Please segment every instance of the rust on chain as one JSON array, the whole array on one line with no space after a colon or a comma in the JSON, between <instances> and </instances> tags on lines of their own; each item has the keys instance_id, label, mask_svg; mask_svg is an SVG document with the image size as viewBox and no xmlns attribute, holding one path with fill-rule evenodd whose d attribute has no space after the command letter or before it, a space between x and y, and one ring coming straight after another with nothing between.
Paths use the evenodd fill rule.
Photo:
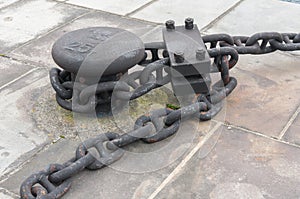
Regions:
<instances>
[{"instance_id":1,"label":"rust on chain","mask_svg":"<svg viewBox=\"0 0 300 199\"><path fill-rule=\"evenodd\" d=\"M286 51L300 50L300 33L287 33L267 32L257 33L251 36L233 36L226 34L216 34L201 36L192 18L187 18L184 26L175 26L175 22L171 20L167 21L164 31L164 41L143 44L139 38L125 30L113 28L91 28L78 30L70 33L73 37L62 37L54 46L53 53L55 61L65 70L55 68L50 70L50 82L56 93L56 99L59 105L66 109L76 112L85 113L93 111L99 106L111 105L113 97L120 102L124 102L135 99L144 95L152 90L171 82L173 90L178 86L203 87L194 89L195 93L194 101L176 110L166 108L155 110L139 117L136 121L132 130L122 135L112 132L105 133L84 141L76 148L75 157L61 165L57 164L50 164L46 169L31 175L22 184L20 190L21 199L50 198L61 198L69 189L71 185L71 178L78 173L85 169L96 170L112 164L123 156L124 152L122 148L140 140L146 143L154 143L165 139L175 134L183 121L192 117L197 118L201 121L206 121L211 119L221 111L224 99L231 94L237 85L237 80L230 75L230 71L237 63L241 54L251 54L255 55L270 53L277 50ZM98 58L103 58L103 49L115 55L116 61L108 64L101 59L101 64L91 58L89 52L100 53ZM220 80L211 85L210 73L220 73ZM142 70L128 73L128 69L136 64L143 66ZM86 63L88 67L84 74L80 74L79 69L80 65ZM91 80L86 76L98 74L99 70L105 75ZM131 49L127 44L117 47L121 40L126 40L135 47ZM112 39L109 42L111 49L103 42L114 35L118 35L116 40ZM173 69L177 69L186 80L183 84L178 75ZM190 49L184 50L188 44ZM196 43L189 43L191 39ZM98 47L107 47L100 50ZM61 47L64 53L60 53ZM109 68L105 71L107 64ZM176 48L176 52L171 51Z\"/></svg>"},{"instance_id":2,"label":"rust on chain","mask_svg":"<svg viewBox=\"0 0 300 199\"><path fill-rule=\"evenodd\" d=\"M31 175L31 176L26 179L22 184L20 190L20 194L21 198L28 199L42 198L46 198L53 199L62 197L69 189L71 185L71 183L70 179L68 179L58 184L51 182L48 178L48 176L58 171L63 170L64 166L57 164L50 164L46 169Z\"/></svg>"}]
</instances>

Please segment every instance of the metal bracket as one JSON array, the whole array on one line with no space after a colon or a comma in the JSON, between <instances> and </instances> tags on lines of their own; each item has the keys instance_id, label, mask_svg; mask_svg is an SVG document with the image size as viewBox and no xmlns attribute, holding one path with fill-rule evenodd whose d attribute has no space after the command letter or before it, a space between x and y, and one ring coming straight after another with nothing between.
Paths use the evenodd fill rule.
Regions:
<instances>
[{"instance_id":1,"label":"metal bracket","mask_svg":"<svg viewBox=\"0 0 300 199\"><path fill-rule=\"evenodd\" d=\"M188 94L197 93L205 93L209 92L209 88L211 84L211 79L209 74L210 70L211 63L210 58L203 41L199 30L190 17L185 20L185 26L175 26L175 22L171 20L166 22L166 26L163 30L163 38L170 58L171 74L171 81L174 93L179 96Z\"/></svg>"}]
</instances>

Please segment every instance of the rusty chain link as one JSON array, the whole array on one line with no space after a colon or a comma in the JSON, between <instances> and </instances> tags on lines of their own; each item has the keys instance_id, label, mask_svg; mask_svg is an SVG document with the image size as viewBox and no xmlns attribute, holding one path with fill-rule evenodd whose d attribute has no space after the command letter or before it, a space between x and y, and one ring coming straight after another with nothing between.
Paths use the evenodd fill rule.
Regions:
<instances>
[{"instance_id":1,"label":"rusty chain link","mask_svg":"<svg viewBox=\"0 0 300 199\"><path fill-rule=\"evenodd\" d=\"M247 36L232 36L225 34L216 34L203 36L203 41L206 43L210 43L210 48L216 48L217 46L224 47L230 47L236 50L238 54L265 54L273 52L277 50L284 51L291 51L300 50L300 34L292 33L265 32L257 33L249 37Z\"/></svg>"},{"instance_id":2,"label":"rusty chain link","mask_svg":"<svg viewBox=\"0 0 300 199\"><path fill-rule=\"evenodd\" d=\"M221 104L223 99L236 87L236 80L230 77L226 83L225 89L222 89L223 81L217 82L213 87L213 92L206 95L202 94L198 96L195 103L177 110L173 110L166 108L153 111L148 115L143 115L136 120L134 127L132 131L122 135L116 133L110 132L98 135L81 143L76 150L74 158L60 165L53 164L49 165L47 169L33 174L22 183L20 191L21 198L31 199L40 198L59 198L69 190L70 186L70 178L85 169L95 170L100 169L113 163L122 157L124 153L123 147L139 140L141 140L146 143L151 143L158 142L171 136L178 131L181 121L192 116L204 121L208 120L215 116L222 108ZM229 66L229 62L226 56L220 62L220 69L221 74L228 74ZM161 59L158 65L153 65L153 68L142 71L146 74L151 74L151 72L161 68L168 59ZM65 81L64 86L65 90L60 90L68 96L68 92L72 87L67 85ZM141 82L149 82L146 77L142 75L138 75ZM166 81L160 78L160 82ZM59 71L52 71L53 73ZM80 84L79 86L85 86Z\"/></svg>"},{"instance_id":3,"label":"rusty chain link","mask_svg":"<svg viewBox=\"0 0 300 199\"><path fill-rule=\"evenodd\" d=\"M46 169L33 174L22 183L20 190L21 199L50 198L60 198L68 191L71 185L71 177L85 169L95 170L100 169L113 163L122 157L124 153L123 147L139 140L141 140L146 143L152 143L160 141L171 136L177 132L181 121L193 117L197 118L201 121L211 120L222 108L222 102L234 89L237 85L237 80L229 75L229 70L235 66L238 60L240 54L263 54L273 52L277 50L286 51L300 50L300 34L290 33L257 33L250 37L240 36L236 36L232 37L226 34L216 34L203 36L203 40L207 46L210 57L214 59L211 68L211 72L221 72L221 80L213 85L210 93L198 95L194 103L176 110L172 110L167 108L153 111L148 115L141 116L136 121L132 131L121 135L111 132L101 134L85 141L79 145L75 153L75 157L68 161L62 164L51 164ZM121 100L130 100L135 99L147 93L152 90L170 82L170 76L168 73L168 66L169 64L168 53L165 49L164 42L145 44L147 50L151 53L150 59L146 53L144 59L140 64L145 67L142 71L137 71L130 74L125 74L123 78L119 81L104 82L90 86L77 82L71 82L71 73L57 69L52 69L50 72L51 83L56 92L57 102L64 108L78 112L87 112L93 110L97 104L106 103L111 99L107 99L101 98L101 94L108 91L114 91L117 98ZM159 55L159 50L163 50L162 55L162 59Z\"/></svg>"}]
</instances>

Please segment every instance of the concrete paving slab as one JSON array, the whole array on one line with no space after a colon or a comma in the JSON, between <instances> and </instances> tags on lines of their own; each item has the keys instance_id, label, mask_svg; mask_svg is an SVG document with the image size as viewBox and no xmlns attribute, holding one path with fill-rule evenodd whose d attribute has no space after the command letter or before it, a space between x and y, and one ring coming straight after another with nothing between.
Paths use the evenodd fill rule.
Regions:
<instances>
[{"instance_id":1,"label":"concrete paving slab","mask_svg":"<svg viewBox=\"0 0 300 199\"><path fill-rule=\"evenodd\" d=\"M209 33L225 33L237 35L251 35L257 32L269 31L288 32L294 32L298 33L300 28L300 23L296 19L300 19L300 4L296 4L275 0L264 1L260 0L245 0L237 7L231 12L226 15L210 28L206 31Z\"/></svg>"},{"instance_id":2,"label":"concrete paving slab","mask_svg":"<svg viewBox=\"0 0 300 199\"><path fill-rule=\"evenodd\" d=\"M84 16L65 26L53 32L30 43L15 50L11 53L8 54L11 56L23 60L34 62L45 66L51 68L56 66L51 56L51 52L52 46L56 40L60 38L64 34L70 31L76 30L82 28L92 27L97 26L103 26L116 27L128 30L138 35L138 36L142 36L149 31L153 29L155 25L150 23L144 22L138 20L134 20L122 17L115 15L102 12L94 12Z\"/></svg>"},{"instance_id":3,"label":"concrete paving slab","mask_svg":"<svg viewBox=\"0 0 300 199\"><path fill-rule=\"evenodd\" d=\"M40 154L38 159L33 158L27 165L31 165L29 167L25 166L24 168L19 168L19 172L18 170L17 173L12 175L8 180L4 181L5 182L3 188L8 189L4 187L7 187L12 188L12 186L14 190L13 193L18 194L19 194L19 188L23 180L25 179L32 173L45 168L45 167L51 163L63 163L63 162L68 160L72 157L74 156L74 151L79 144L81 142L78 140L70 140L64 139L52 144L45 148L44 149ZM18 179L12 176L19 174L20 179ZM1 184L3 184L2 181Z\"/></svg>"},{"instance_id":4,"label":"concrete paving slab","mask_svg":"<svg viewBox=\"0 0 300 199\"><path fill-rule=\"evenodd\" d=\"M300 5L300 1L298 0L282 0L280 1L285 1L291 3L299 3Z\"/></svg>"},{"instance_id":5,"label":"concrete paving slab","mask_svg":"<svg viewBox=\"0 0 300 199\"><path fill-rule=\"evenodd\" d=\"M300 115L298 112L298 114L294 121L285 134L283 138L284 140L295 144L300 145L300 132L299 134L300 130Z\"/></svg>"},{"instance_id":6,"label":"concrete paving slab","mask_svg":"<svg viewBox=\"0 0 300 199\"><path fill-rule=\"evenodd\" d=\"M286 1L287 2L300 4L300 0L280 0L282 1Z\"/></svg>"},{"instance_id":7,"label":"concrete paving slab","mask_svg":"<svg viewBox=\"0 0 300 199\"><path fill-rule=\"evenodd\" d=\"M20 0L0 0L0 9L10 5L11 4L16 2Z\"/></svg>"},{"instance_id":8,"label":"concrete paving slab","mask_svg":"<svg viewBox=\"0 0 300 199\"><path fill-rule=\"evenodd\" d=\"M157 26L145 34L141 36L141 39L146 43L156 42L160 42L163 41L163 35L162 30L164 26L160 25Z\"/></svg>"},{"instance_id":9,"label":"concrete paving slab","mask_svg":"<svg viewBox=\"0 0 300 199\"><path fill-rule=\"evenodd\" d=\"M125 15L132 12L137 9L148 3L152 1L153 0L113 0L115 1L107 0L100 0L102 1L96 0L87 0L83 1L79 0L67 0L66 3L68 3L85 7L104 11L112 13L120 14L121 15Z\"/></svg>"},{"instance_id":10,"label":"concrete paving slab","mask_svg":"<svg viewBox=\"0 0 300 199\"><path fill-rule=\"evenodd\" d=\"M238 86L227 99L226 107L223 110L227 122L235 125L244 127L251 130L256 131L269 136L278 137L285 126L298 107L300 100L300 86L299 88L300 74L299 69L300 59L285 53L278 52L269 55L251 56L241 56L237 66L231 70L231 76L236 77L238 81ZM224 117L219 120L223 121ZM219 119L219 116L215 117Z\"/></svg>"},{"instance_id":11,"label":"concrete paving slab","mask_svg":"<svg viewBox=\"0 0 300 199\"><path fill-rule=\"evenodd\" d=\"M36 37L74 18L86 12L86 9L77 8L69 5L59 4L56 2L44 0L30 0L28 1L21 1L6 8L1 10L0 17L0 37L1 53L12 49L15 47L35 38Z\"/></svg>"},{"instance_id":12,"label":"concrete paving slab","mask_svg":"<svg viewBox=\"0 0 300 199\"><path fill-rule=\"evenodd\" d=\"M3 193L0 193L0 199L14 199L12 197Z\"/></svg>"},{"instance_id":13,"label":"concrete paving slab","mask_svg":"<svg viewBox=\"0 0 300 199\"><path fill-rule=\"evenodd\" d=\"M240 198L298 198L300 193L297 187L300 181L298 148L293 147L230 128L233 130L219 130L200 150L186 168L182 167L181 175L163 190L156 198ZM84 131L80 132L68 127L73 121L72 113L58 108L49 84L48 71L39 68L4 88L0 88L0 108L1 112L0 121L0 164L0 198L8 198L7 193L18 194L21 182L33 172L40 170L52 162L62 163L72 157L77 146L86 136L95 135L97 131L88 132ZM71 4L122 14L126 14L143 5L136 1L129 1L125 4L114 1L103 5L95 1L80 2L76 0L68 0L69 4L56 1L45 1L29 0L14 4L0 11L0 26L6 28L3 33L10 43L3 45L0 53L14 49L9 56L40 66L55 67L51 57L51 46L60 36L69 31L90 26L108 26L124 28L138 34L145 42L162 40L161 26L140 20L134 20L103 12L90 11ZM271 136L278 137L280 133L299 105L300 90L299 85L300 74L298 68L300 61L299 57L293 57L285 53L278 53L271 55L242 57L238 67L232 70L231 74L238 78L239 86L228 99L226 106L216 119L220 121L244 127ZM197 123L189 120L182 127L178 135L163 142L151 145L138 142L126 148L126 155L119 161L110 167L95 172L85 171L74 177L73 187L64 198L148 198L170 174L186 154L196 144L202 141L207 131L214 126L214 122ZM246 17L250 18L261 17L256 23L263 21L266 28L282 27L282 31L294 31L299 26L295 20L286 15L281 19L283 14L291 11L291 17L298 18L299 5L271 0L269 4L259 0L245 0L235 9L229 13L205 33L226 32L236 34L250 34L249 29L258 32L259 28L231 26L229 22L223 27L220 23L242 8L241 12L232 19L234 23ZM185 17L192 16L202 28L240 1L236 0L224 1L189 1L190 5L180 9L187 3L179 0L167 1L158 1L132 15L135 17L161 23L170 18L182 24ZM3 85L31 69L7 59L7 64L0 58L0 63L21 69L15 73L9 67L3 80ZM298 127L299 119L297 118L285 134L284 140L299 144ZM62 136L60 140L32 157L39 145L49 141L52 131ZM66 25L71 20L85 13L89 13ZM59 25L64 26L50 33L46 33ZM54 123L42 124L51 117ZM235 27L238 32L231 32L231 27ZM25 160L29 160L25 165L19 166ZM10 29L6 27L15 27L20 29ZM10 33L16 33L17 39ZM247 2L248 8L242 7ZM8 191L3 193L1 187ZM250 12L251 17L244 14ZM27 41L37 38L24 45ZM145 4L151 0L144 0ZM287 9L280 10L280 6ZM39 8L37 12L31 11ZM298 7L291 7L286 4ZM66 120L66 125L62 124Z\"/></svg>"},{"instance_id":14,"label":"concrete paving slab","mask_svg":"<svg viewBox=\"0 0 300 199\"><path fill-rule=\"evenodd\" d=\"M145 42L159 42L163 41L163 35L162 31L165 26L166 25L159 25L157 26L150 31L145 34L141 36L141 39ZM200 32L203 35L206 33Z\"/></svg>"},{"instance_id":15,"label":"concrete paving slab","mask_svg":"<svg viewBox=\"0 0 300 199\"><path fill-rule=\"evenodd\" d=\"M37 130L35 127L34 121L30 118L30 113L33 103L37 103L34 99L39 95L39 89L49 83L46 79L47 73L44 69L38 69L1 90L0 93L1 97L0 102L0 113L1 111L0 122L0 176L15 169L15 168L22 160L15 161L21 156L45 142L47 137L44 132ZM14 161L15 165L11 165Z\"/></svg>"},{"instance_id":16,"label":"concrete paving slab","mask_svg":"<svg viewBox=\"0 0 300 199\"><path fill-rule=\"evenodd\" d=\"M170 19L175 20L176 23L181 25L184 24L185 18L190 17L194 18L196 24L198 24L198 27L202 28L204 27L217 18L229 9L239 2L239 0L231 0L213 1L197 0L199 1L188 0L184 1L180 0L166 0L162 1L155 1L150 5L130 16L137 18L149 21L160 23L164 23Z\"/></svg>"},{"instance_id":17,"label":"concrete paving slab","mask_svg":"<svg viewBox=\"0 0 300 199\"><path fill-rule=\"evenodd\" d=\"M299 148L294 147L258 136L234 129L229 130L224 128L217 145L206 157L202 155L201 149L188 164L155 198L174 199L200 199L204 198L219 199L228 198L232 199L251 198L260 199L269 198L284 199L288 198L293 199L299 198L300 190L298 189L300 181L300 166Z\"/></svg>"},{"instance_id":18,"label":"concrete paving slab","mask_svg":"<svg viewBox=\"0 0 300 199\"><path fill-rule=\"evenodd\" d=\"M8 58L0 57L0 68L1 72L0 77L0 88L9 82L24 74L33 68L32 66L19 62L13 60Z\"/></svg>"},{"instance_id":19,"label":"concrete paving slab","mask_svg":"<svg viewBox=\"0 0 300 199\"><path fill-rule=\"evenodd\" d=\"M73 177L73 184L71 190L63 198L97 198L126 199L137 198L135 199L147 198L152 191L162 182L182 159L188 151L192 149L195 144L202 140L204 136L216 123L205 122L199 125L197 122L189 121L182 125L178 133L174 136L158 143L148 145L142 142L138 142L124 148L126 153L119 161L110 166L100 170L94 171L84 171ZM74 156L75 149L82 140L77 139L62 139L58 142L49 146L49 148L38 154L27 164L20 170L12 175L6 180L0 183L0 186L18 195L20 183L32 173L42 169L50 163L62 163Z\"/></svg>"}]
</instances>

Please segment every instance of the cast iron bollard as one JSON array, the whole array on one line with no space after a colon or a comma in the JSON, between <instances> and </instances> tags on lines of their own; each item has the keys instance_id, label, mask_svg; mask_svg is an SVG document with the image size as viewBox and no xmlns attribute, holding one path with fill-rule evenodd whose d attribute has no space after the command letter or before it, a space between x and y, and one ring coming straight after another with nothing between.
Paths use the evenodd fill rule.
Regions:
<instances>
[{"instance_id":1,"label":"cast iron bollard","mask_svg":"<svg viewBox=\"0 0 300 199\"><path fill-rule=\"evenodd\" d=\"M69 32L56 41L52 50L52 56L57 65L64 69L65 75L60 76L60 79L55 79L51 78L54 88L58 94L58 100L59 104L66 108L71 109L71 104L65 101L72 98L71 94L67 96L63 93L71 93L70 91L69 85L63 85L64 79L72 82L72 90L76 89L79 94L82 94L83 90L98 83L110 82L114 82L119 80L121 76L128 72L129 69L139 63L145 57L145 50L144 43L134 34L125 30L117 28L103 27L92 27ZM110 102L112 91L114 87L106 84L107 88L97 92L96 98L103 107L110 106ZM79 97L77 103L82 106L88 102L92 94L90 92L83 97ZM61 71L53 68L51 77L56 77L52 73L59 75ZM87 112L93 110L88 107L86 107Z\"/></svg>"},{"instance_id":2,"label":"cast iron bollard","mask_svg":"<svg viewBox=\"0 0 300 199\"><path fill-rule=\"evenodd\" d=\"M173 90L175 95L179 96L197 93L209 93L210 89L211 81L209 73L211 68L210 57L207 51L198 29L191 18L185 19L185 26L175 26L175 22L171 20L167 21L165 29L163 31L164 43L145 44L136 36L128 31L116 28L101 27L87 28L74 31L66 34L62 37L53 45L52 54L54 60L64 71L57 69L51 69L50 74L51 82L53 87L57 93L57 102L64 108L78 112L91 112L95 110L102 110L110 111L113 90L116 94L114 98L119 100L121 105L123 101L134 99L150 91L171 81ZM137 74L127 74L128 70L137 64L145 66L144 70ZM135 92L130 93L130 88L134 88ZM157 72L155 76L151 75L153 71ZM138 85L135 80L140 80ZM159 53L160 48L163 52Z\"/></svg>"}]
</instances>

